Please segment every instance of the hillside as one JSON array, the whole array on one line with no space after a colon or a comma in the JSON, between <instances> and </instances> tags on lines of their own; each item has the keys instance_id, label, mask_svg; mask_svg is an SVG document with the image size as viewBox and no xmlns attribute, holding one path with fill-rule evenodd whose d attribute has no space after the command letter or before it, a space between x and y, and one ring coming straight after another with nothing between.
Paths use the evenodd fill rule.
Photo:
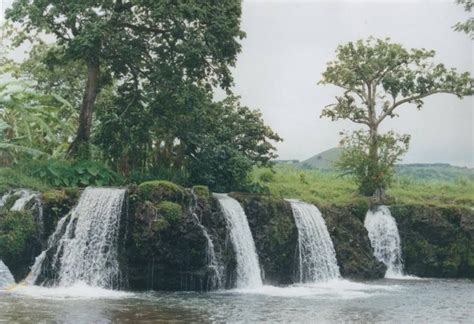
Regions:
<instances>
[{"instance_id":1,"label":"hillside","mask_svg":"<svg viewBox=\"0 0 474 324\"><path fill-rule=\"evenodd\" d=\"M396 166L396 172L399 177L409 177L417 180L440 181L457 181L460 179L474 181L474 169L472 168L454 166L446 163L414 163L412 164L400 164ZM328 171L333 170L333 163L338 160L342 152L342 148L332 148L315 155L306 160L296 163L292 163L292 165L304 169L316 169L324 171Z\"/></svg>"},{"instance_id":2,"label":"hillside","mask_svg":"<svg viewBox=\"0 0 474 324\"><path fill-rule=\"evenodd\" d=\"M329 170L333 168L333 163L339 159L342 153L342 148L332 148L327 150L326 150L315 155L306 160L299 162L298 166L305 169L316 169Z\"/></svg>"}]
</instances>

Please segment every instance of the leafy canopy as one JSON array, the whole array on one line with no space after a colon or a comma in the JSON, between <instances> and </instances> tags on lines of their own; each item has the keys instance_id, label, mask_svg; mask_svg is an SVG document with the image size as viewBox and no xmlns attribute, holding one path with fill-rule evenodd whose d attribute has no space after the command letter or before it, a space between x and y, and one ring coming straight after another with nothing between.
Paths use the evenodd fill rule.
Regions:
<instances>
[{"instance_id":1,"label":"leafy canopy","mask_svg":"<svg viewBox=\"0 0 474 324\"><path fill-rule=\"evenodd\" d=\"M347 119L355 123L362 124L368 128L368 132L357 132L352 135L346 135L341 143L347 150L343 156L340 166L347 172L355 175L361 193L371 195L387 187L392 174L394 165L408 148L409 137L396 135L392 132L382 135L378 133L379 126L387 117L392 118L397 117L398 109L405 104L414 104L420 110L424 104L423 98L439 93L453 94L461 98L473 94L473 80L468 72L460 73L441 64L435 64L432 60L435 55L434 51L423 49L406 49L401 45L388 40L370 38L341 45L336 49L336 60L329 62L319 84L330 84L343 88L343 94L336 97L336 102L323 108L321 115L332 120Z\"/></svg>"},{"instance_id":2,"label":"leafy canopy","mask_svg":"<svg viewBox=\"0 0 474 324\"><path fill-rule=\"evenodd\" d=\"M96 97L106 85L117 84L126 84L129 89L134 89L135 95L143 90L159 93L162 89L175 85L180 82L192 82L212 93L213 87L219 86L228 90L233 82L229 68L235 64L237 55L241 48L238 41L245 36L240 29L241 1L237 0L187 1L148 0L132 1L121 1L98 0L92 1L60 0L45 1L39 0L16 0L6 14L7 18L21 26L22 30L16 40L16 45L34 33L54 34L57 45L48 53L56 58L56 62L79 62L87 66L79 122L76 137L69 148L69 156L87 156Z\"/></svg>"},{"instance_id":3,"label":"leafy canopy","mask_svg":"<svg viewBox=\"0 0 474 324\"><path fill-rule=\"evenodd\" d=\"M348 119L354 122L367 125L378 125L387 117L393 118L397 116L394 110L406 103L414 103L419 110L424 105L423 98L438 93L456 94L459 98L473 93L473 81L468 72L459 73L454 69L448 69L442 64L435 64L431 60L435 55L435 50L415 49L407 50L401 44L391 43L389 39L384 40L371 38L367 40L360 40L339 46L336 52L336 60L328 63L320 84L332 84L342 88L344 92L342 96L336 96L336 103L328 106L323 110L322 115L333 120L342 119Z\"/></svg>"},{"instance_id":4,"label":"leafy canopy","mask_svg":"<svg viewBox=\"0 0 474 324\"><path fill-rule=\"evenodd\" d=\"M113 74L117 78L131 78L137 80L142 76L159 75L164 76L177 73L183 78L213 85L219 84L227 88L232 81L229 66L235 63L236 55L241 49L237 40L245 35L239 28L241 9L240 1L234 0L188 1L152 1L148 0L132 1L119 1L97 0L92 1L58 0L45 1L37 0L16 0L6 12L6 17L22 26L24 33L19 34L17 41L19 43L32 33L44 33L53 34L56 38L58 47L56 51L61 52L63 59L74 61L78 60L100 64L106 72Z\"/></svg>"},{"instance_id":5,"label":"leafy canopy","mask_svg":"<svg viewBox=\"0 0 474 324\"><path fill-rule=\"evenodd\" d=\"M469 17L467 21L458 23L453 26L454 30L459 32L463 32L467 34L470 38L474 40L474 19L471 15L471 17ZM466 12L471 12L474 6L474 1L472 0L455 0L458 4L463 6Z\"/></svg>"}]
</instances>

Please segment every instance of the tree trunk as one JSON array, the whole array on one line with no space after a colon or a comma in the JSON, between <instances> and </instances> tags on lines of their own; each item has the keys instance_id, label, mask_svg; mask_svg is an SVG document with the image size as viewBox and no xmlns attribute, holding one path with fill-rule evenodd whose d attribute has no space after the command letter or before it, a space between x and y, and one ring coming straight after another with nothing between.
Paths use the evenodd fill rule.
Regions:
<instances>
[{"instance_id":1,"label":"tree trunk","mask_svg":"<svg viewBox=\"0 0 474 324\"><path fill-rule=\"evenodd\" d=\"M367 171L366 180L364 186L364 194L368 196L374 196L380 193L383 193L383 188L380 182L379 167L378 144L378 130L376 126L371 126L369 132L369 150L368 154L369 156L369 160L367 166Z\"/></svg>"},{"instance_id":2,"label":"tree trunk","mask_svg":"<svg viewBox=\"0 0 474 324\"><path fill-rule=\"evenodd\" d=\"M79 127L75 139L71 144L68 151L68 157L87 157L88 153L87 145L89 141L91 132L93 109L97 95L99 91L99 84L98 84L100 73L99 62L88 62L87 80L79 117Z\"/></svg>"},{"instance_id":3,"label":"tree trunk","mask_svg":"<svg viewBox=\"0 0 474 324\"><path fill-rule=\"evenodd\" d=\"M368 106L369 136L368 143L369 147L368 150L367 172L364 180L361 186L360 191L367 196L375 196L384 192L380 177L378 149L379 149L378 136L378 125L375 105L376 91L376 87L369 83L367 84L368 94Z\"/></svg>"}]
</instances>

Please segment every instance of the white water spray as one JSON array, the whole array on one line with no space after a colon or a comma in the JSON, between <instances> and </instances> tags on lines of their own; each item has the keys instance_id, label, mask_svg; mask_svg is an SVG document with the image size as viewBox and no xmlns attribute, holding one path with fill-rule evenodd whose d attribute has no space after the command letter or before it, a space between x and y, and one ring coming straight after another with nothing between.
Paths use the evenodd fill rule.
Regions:
<instances>
[{"instance_id":1,"label":"white water spray","mask_svg":"<svg viewBox=\"0 0 474 324\"><path fill-rule=\"evenodd\" d=\"M316 206L297 200L287 200L290 202L298 231L299 257L299 282L323 282L335 279L340 278L340 272L337 263L335 250L324 220L319 210Z\"/></svg>"},{"instance_id":2,"label":"white water spray","mask_svg":"<svg viewBox=\"0 0 474 324\"><path fill-rule=\"evenodd\" d=\"M120 273L118 261L118 238L120 227L120 221L126 189L104 188L92 188L88 187L83 192L77 206L73 210L70 215L65 216L58 224L56 230L49 239L49 249L57 244L57 249L52 261L52 265L58 272L58 286L71 286L78 283L84 283L93 287L112 288L118 286L120 278ZM45 259L44 255L40 255L32 269L32 277L37 278L41 269L41 265Z\"/></svg>"},{"instance_id":3,"label":"white water spray","mask_svg":"<svg viewBox=\"0 0 474 324\"><path fill-rule=\"evenodd\" d=\"M24 209L29 202L38 197L38 193L30 191L30 190L23 189L13 193L18 197L10 209L12 211L20 211L24 210Z\"/></svg>"},{"instance_id":4,"label":"white water spray","mask_svg":"<svg viewBox=\"0 0 474 324\"><path fill-rule=\"evenodd\" d=\"M392 216L388 207L384 206L379 206L372 209L367 212L364 225L368 232L369 238L374 251L374 256L380 261L384 263L387 267L385 278L398 278L403 277L403 262L401 254L401 247L400 238L396 222Z\"/></svg>"},{"instance_id":5,"label":"white water spray","mask_svg":"<svg viewBox=\"0 0 474 324\"><path fill-rule=\"evenodd\" d=\"M4 289L9 287L15 284L15 282L13 276L6 265L0 260L0 289Z\"/></svg>"},{"instance_id":6,"label":"white water spray","mask_svg":"<svg viewBox=\"0 0 474 324\"><path fill-rule=\"evenodd\" d=\"M226 219L232 243L236 254L237 268L237 279L236 284L237 288L254 288L262 286L262 281L258 258L253 238L251 233L246 214L240 204L234 199L225 194L212 194L218 201L222 209L222 211Z\"/></svg>"}]
</instances>

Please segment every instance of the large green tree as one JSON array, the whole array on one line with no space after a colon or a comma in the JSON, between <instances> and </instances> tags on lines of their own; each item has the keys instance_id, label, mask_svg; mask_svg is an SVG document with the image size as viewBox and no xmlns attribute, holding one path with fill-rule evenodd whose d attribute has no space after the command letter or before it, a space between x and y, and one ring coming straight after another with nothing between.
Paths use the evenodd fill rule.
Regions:
<instances>
[{"instance_id":1,"label":"large green tree","mask_svg":"<svg viewBox=\"0 0 474 324\"><path fill-rule=\"evenodd\" d=\"M248 175L253 166L260 165L268 166L276 155L272 142L282 139L263 123L260 113L240 105L238 97L230 96L221 101L214 102L210 93L193 83L178 83L168 88L164 87L159 93L147 92L137 92L127 84L121 85L109 104L99 108L97 130L94 141L117 171L129 178L139 180L147 177L156 178L164 178L184 184L206 184L213 190L222 191L244 189L248 182Z\"/></svg>"},{"instance_id":2,"label":"large green tree","mask_svg":"<svg viewBox=\"0 0 474 324\"><path fill-rule=\"evenodd\" d=\"M241 4L239 0L221 0L195 1L167 0L114 1L104 0L87 1L65 0L16 0L6 14L10 20L21 25L26 33L42 32L54 35L62 58L66 61L81 61L86 67L83 95L80 112L79 125L75 139L70 147L70 155L75 156L90 139L93 113L97 95L105 85L115 80L121 83L133 83L136 90L148 86L158 89L161 85L160 81L171 77L201 84L210 91L213 86L229 87L233 81L228 67L235 64L236 56L240 49L239 40L245 35L240 29Z\"/></svg>"},{"instance_id":3,"label":"large green tree","mask_svg":"<svg viewBox=\"0 0 474 324\"><path fill-rule=\"evenodd\" d=\"M473 80L468 72L459 73L454 69L448 69L442 64L433 63L434 51L423 49L405 49L402 45L393 43L388 39L370 39L345 44L338 47L336 53L336 60L329 62L319 84L331 84L343 89L342 95L336 97L336 102L323 108L322 115L333 120L346 119L363 126L366 129L344 137L342 141L346 148L346 153L342 156L340 167L346 171L355 175L358 183L360 192L365 195L382 195L390 180L394 165L408 148L409 136L398 136L392 132L380 135L379 127L388 118L395 118L401 108L411 104L420 109L424 104L424 98L441 93L454 94L460 98L473 93Z\"/></svg>"}]
</instances>

